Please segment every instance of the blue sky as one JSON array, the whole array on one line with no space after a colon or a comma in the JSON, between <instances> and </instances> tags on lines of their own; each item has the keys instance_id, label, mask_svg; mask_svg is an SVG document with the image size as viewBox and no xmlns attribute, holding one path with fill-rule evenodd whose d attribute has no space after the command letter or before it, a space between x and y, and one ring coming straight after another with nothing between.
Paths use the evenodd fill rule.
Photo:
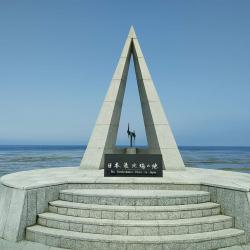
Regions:
<instances>
[{"instance_id":1,"label":"blue sky","mask_svg":"<svg viewBox=\"0 0 250 250\"><path fill-rule=\"evenodd\" d=\"M134 25L138 37L153 79L179 145L250 145L250 1L245 0L173 1L100 1L69 1L62 0L24 1L0 0L0 144L85 144L88 140L106 92L130 26ZM126 133L127 121L137 132L137 144L146 144L145 135L133 68L130 67L127 90L125 97L118 138L118 144L128 143Z\"/></svg>"}]
</instances>

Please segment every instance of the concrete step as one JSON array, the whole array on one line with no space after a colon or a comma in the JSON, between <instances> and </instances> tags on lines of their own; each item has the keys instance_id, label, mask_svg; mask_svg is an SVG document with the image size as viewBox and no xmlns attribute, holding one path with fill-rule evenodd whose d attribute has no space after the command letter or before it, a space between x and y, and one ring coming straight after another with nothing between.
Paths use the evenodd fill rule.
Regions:
<instances>
[{"instance_id":1,"label":"concrete step","mask_svg":"<svg viewBox=\"0 0 250 250\"><path fill-rule=\"evenodd\" d=\"M112 219L142 220L173 219L190 218L206 216L216 215L220 214L220 205L215 203L209 202L203 203L182 205L162 206L119 206L92 204L88 204L72 202L58 200L49 203L49 211L60 214L87 218Z\"/></svg>"},{"instance_id":2,"label":"concrete step","mask_svg":"<svg viewBox=\"0 0 250 250\"><path fill-rule=\"evenodd\" d=\"M210 201L210 193L203 191L162 190L128 190L122 189L118 190L104 189L68 189L60 192L60 199L66 201L70 201L82 203L93 204L111 205L150 206L178 205L187 204L194 204L206 202Z\"/></svg>"},{"instance_id":3,"label":"concrete step","mask_svg":"<svg viewBox=\"0 0 250 250\"><path fill-rule=\"evenodd\" d=\"M244 244L246 243L246 237L244 231L237 229L227 229L203 233L177 235L151 236L141 236L109 235L109 236L101 234L93 234L69 231L51 228L50 228L37 225L26 228L26 239L32 241L52 246L71 249L92 250L142 250L140 249L149 250L177 249L179 250L210 249L216 249L235 245Z\"/></svg>"},{"instance_id":4,"label":"concrete step","mask_svg":"<svg viewBox=\"0 0 250 250\"><path fill-rule=\"evenodd\" d=\"M233 223L231 217L223 215L184 219L170 220L113 220L105 219L85 218L63 215L52 213L44 213L38 215L38 224L42 226L86 233L113 235L158 235L189 234L198 233L224 229L232 227Z\"/></svg>"}]
</instances>

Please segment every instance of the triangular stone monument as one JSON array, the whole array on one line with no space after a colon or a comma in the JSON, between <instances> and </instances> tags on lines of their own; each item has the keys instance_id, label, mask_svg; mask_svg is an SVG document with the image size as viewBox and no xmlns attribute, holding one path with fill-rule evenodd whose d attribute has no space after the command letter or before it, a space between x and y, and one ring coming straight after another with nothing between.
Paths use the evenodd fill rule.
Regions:
<instances>
[{"instance_id":1,"label":"triangular stone monument","mask_svg":"<svg viewBox=\"0 0 250 250\"><path fill-rule=\"evenodd\" d=\"M138 153L155 154L161 154L163 162L163 169L168 170L184 170L185 168L184 164L171 129L147 66L133 27L131 27L123 49L117 66L112 79L107 93L85 152L80 165L80 169L102 169L104 166L104 155L107 154L120 153L118 148L115 146L123 101L131 55L133 55L135 69L143 117L148 144L148 149L138 150Z\"/></svg>"}]
</instances>

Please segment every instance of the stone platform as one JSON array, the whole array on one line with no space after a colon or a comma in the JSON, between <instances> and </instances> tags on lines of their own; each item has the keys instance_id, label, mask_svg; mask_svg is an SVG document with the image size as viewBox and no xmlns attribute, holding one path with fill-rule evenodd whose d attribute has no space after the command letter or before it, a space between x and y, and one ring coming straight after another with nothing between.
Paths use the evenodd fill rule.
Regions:
<instances>
[{"instance_id":1,"label":"stone platform","mask_svg":"<svg viewBox=\"0 0 250 250\"><path fill-rule=\"evenodd\" d=\"M214 170L188 168L184 171L164 172L163 178L145 178L103 177L103 170L81 170L75 167L63 168L45 169L15 173L1 177L0 216L0 237L6 246L8 242L16 246L35 244L24 240L34 241L42 244L54 247L76 249L178 249L214 249L246 243L250 241L250 207L249 203L250 193L250 175L246 174Z\"/></svg>"}]
</instances>

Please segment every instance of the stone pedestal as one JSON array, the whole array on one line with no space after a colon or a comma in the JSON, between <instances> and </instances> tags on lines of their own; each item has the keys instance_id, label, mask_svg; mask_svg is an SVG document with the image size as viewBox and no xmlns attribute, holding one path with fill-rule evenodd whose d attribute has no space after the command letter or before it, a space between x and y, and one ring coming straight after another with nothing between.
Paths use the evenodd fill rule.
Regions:
<instances>
[{"instance_id":1,"label":"stone pedestal","mask_svg":"<svg viewBox=\"0 0 250 250\"><path fill-rule=\"evenodd\" d=\"M125 149L126 154L136 154L137 152L137 148L133 147L130 147Z\"/></svg>"}]
</instances>

